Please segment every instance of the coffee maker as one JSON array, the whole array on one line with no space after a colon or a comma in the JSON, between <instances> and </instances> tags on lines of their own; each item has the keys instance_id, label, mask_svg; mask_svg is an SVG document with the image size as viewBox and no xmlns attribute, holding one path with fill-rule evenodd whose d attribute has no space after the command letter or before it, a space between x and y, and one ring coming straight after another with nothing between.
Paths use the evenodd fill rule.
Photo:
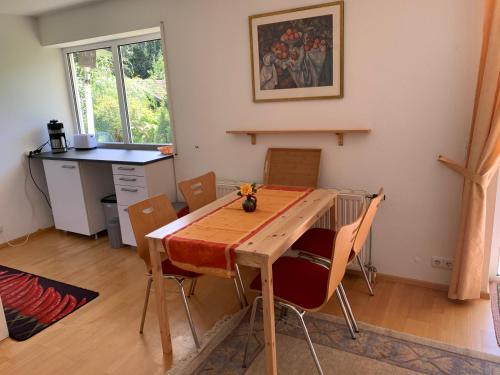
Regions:
<instances>
[{"instance_id":1,"label":"coffee maker","mask_svg":"<svg viewBox=\"0 0 500 375\"><path fill-rule=\"evenodd\" d=\"M51 148L53 153L58 153L67 152L68 146L67 148L67 143L64 131L63 124L57 120L52 120L47 124Z\"/></svg>"}]
</instances>

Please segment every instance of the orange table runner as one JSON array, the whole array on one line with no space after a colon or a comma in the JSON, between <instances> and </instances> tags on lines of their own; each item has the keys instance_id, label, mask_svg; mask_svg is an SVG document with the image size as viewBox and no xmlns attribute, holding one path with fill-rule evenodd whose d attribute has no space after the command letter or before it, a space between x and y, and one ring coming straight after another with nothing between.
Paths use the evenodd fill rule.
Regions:
<instances>
[{"instance_id":1,"label":"orange table runner","mask_svg":"<svg viewBox=\"0 0 500 375\"><path fill-rule=\"evenodd\" d=\"M297 203L307 195L311 193L314 189L270 186L263 186L257 190L257 208L255 212L247 213L242 208L242 202L245 198L239 197L225 205L202 217L164 238L163 243L168 256L174 265L184 269L196 272L226 277L234 277L235 250L239 245L260 231L277 217Z\"/></svg>"}]
</instances>

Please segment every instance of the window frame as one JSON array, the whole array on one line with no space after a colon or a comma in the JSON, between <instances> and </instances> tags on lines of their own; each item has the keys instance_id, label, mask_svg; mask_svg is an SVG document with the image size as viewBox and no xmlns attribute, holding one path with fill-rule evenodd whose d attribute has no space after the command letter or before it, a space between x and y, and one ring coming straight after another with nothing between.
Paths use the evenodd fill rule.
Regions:
<instances>
[{"instance_id":1,"label":"window frame","mask_svg":"<svg viewBox=\"0 0 500 375\"><path fill-rule=\"evenodd\" d=\"M77 94L75 90L75 69L72 61L69 56L71 53L108 48L111 49L113 60L113 67L116 83L120 117L123 133L124 142L99 142L97 147L108 148L145 149L155 149L159 146L168 145L175 145L175 132L173 124L173 115L169 105L169 113L171 121L172 143L163 144L149 143L132 143L130 122L128 114L127 99L124 78L122 60L118 49L122 46L137 43L158 40L162 41L162 48L164 64L166 87L166 91L170 101L170 94L168 84L168 80L164 44L160 32L156 32L132 37L113 39L106 41L69 47L62 49L62 54L71 104L72 113L76 131L82 134L82 129L83 119Z\"/></svg>"}]
</instances>

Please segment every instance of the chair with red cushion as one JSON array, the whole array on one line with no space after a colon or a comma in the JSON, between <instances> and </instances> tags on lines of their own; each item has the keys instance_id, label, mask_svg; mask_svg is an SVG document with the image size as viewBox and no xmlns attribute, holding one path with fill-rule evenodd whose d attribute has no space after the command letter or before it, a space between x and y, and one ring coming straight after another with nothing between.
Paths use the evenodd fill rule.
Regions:
<instances>
[{"instance_id":1,"label":"chair with red cushion","mask_svg":"<svg viewBox=\"0 0 500 375\"><path fill-rule=\"evenodd\" d=\"M323 373L303 318L306 311L317 311L326 305L335 292L346 320L354 339L352 323L355 323L354 317L350 315L346 305L347 299L341 283L345 273L350 253L359 228L361 217L353 223L342 227L336 234L333 246L335 247L335 258L331 257L331 268L319 262L315 263L307 259L292 257L282 257L273 264L273 286L275 302L284 309L289 309L296 313L304 331L309 347L314 359L318 372ZM259 295L254 302L251 315L250 327L244 354L243 367L246 367L246 360L249 340L252 336L258 301L263 298ZM251 284L251 288L261 292L261 278L259 274Z\"/></svg>"},{"instance_id":2,"label":"chair with red cushion","mask_svg":"<svg viewBox=\"0 0 500 375\"><path fill-rule=\"evenodd\" d=\"M299 256L307 258L312 257L324 262L328 265L332 256L332 246L335 236L335 232L329 229L317 228L312 228L307 231L292 245L292 249L300 251ZM356 238L349 257L349 263L356 259L361 270L370 294L373 296L374 292L364 266L359 256L359 254L363 248L371 228L375 216L379 206L384 197L383 189L381 188L378 194L373 198L365 212Z\"/></svg>"},{"instance_id":3,"label":"chair with red cushion","mask_svg":"<svg viewBox=\"0 0 500 375\"><path fill-rule=\"evenodd\" d=\"M177 216L168 198L164 195L159 195L137 203L128 207L128 211L132 227L137 244L137 250L138 254L143 260L147 268L147 274L148 278L145 301L142 316L140 328L140 333L142 333L153 279L152 275L148 244L145 236L149 233L177 219ZM192 319L183 285L186 279L192 280L191 287L195 280L201 275L197 273L181 269L172 264L169 259L162 261L162 266L163 278L168 279L175 280L178 285L192 333L197 348L201 348Z\"/></svg>"}]
</instances>

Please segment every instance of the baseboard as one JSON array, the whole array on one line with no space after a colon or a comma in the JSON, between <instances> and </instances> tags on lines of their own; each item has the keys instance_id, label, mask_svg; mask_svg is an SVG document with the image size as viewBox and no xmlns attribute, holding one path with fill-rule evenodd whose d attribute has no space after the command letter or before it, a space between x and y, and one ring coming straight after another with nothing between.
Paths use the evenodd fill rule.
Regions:
<instances>
[{"instance_id":1,"label":"baseboard","mask_svg":"<svg viewBox=\"0 0 500 375\"><path fill-rule=\"evenodd\" d=\"M485 299L490 300L491 297L489 292L481 292L480 297L481 299Z\"/></svg>"},{"instance_id":2,"label":"baseboard","mask_svg":"<svg viewBox=\"0 0 500 375\"><path fill-rule=\"evenodd\" d=\"M377 273L376 280L382 280L395 282L403 284L416 286L446 292L448 291L449 287L448 285L420 280L398 276L387 274ZM480 297L482 299L490 299L490 294L486 292L481 292ZM361 276L361 271L349 269L348 268L347 273L351 274L355 274Z\"/></svg>"},{"instance_id":3,"label":"baseboard","mask_svg":"<svg viewBox=\"0 0 500 375\"><path fill-rule=\"evenodd\" d=\"M30 239L38 236L48 232L54 230L54 226L50 226L50 227L39 229L29 234L30 238ZM26 235L7 241L11 243L11 244L16 245L16 242L20 242L22 243L25 239L27 235ZM0 244L0 249L4 248L9 246L7 242Z\"/></svg>"}]
</instances>

